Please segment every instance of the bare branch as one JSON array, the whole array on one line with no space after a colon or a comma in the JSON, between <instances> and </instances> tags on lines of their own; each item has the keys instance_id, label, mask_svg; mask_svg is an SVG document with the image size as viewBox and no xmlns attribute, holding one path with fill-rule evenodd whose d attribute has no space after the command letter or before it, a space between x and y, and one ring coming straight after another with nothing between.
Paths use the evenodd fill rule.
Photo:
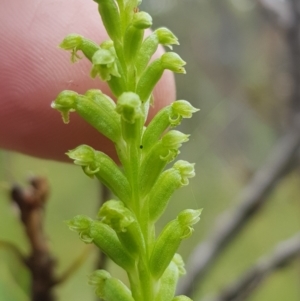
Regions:
<instances>
[{"instance_id":1,"label":"bare branch","mask_svg":"<svg viewBox=\"0 0 300 301\"><path fill-rule=\"evenodd\" d=\"M26 263L31 273L32 278L31 291L32 301L54 301L53 285L55 284L55 278L54 273L55 261L53 257L51 256L48 245L48 240L44 232L44 207L48 197L49 192L49 188L47 180L41 177L35 177L30 180L30 185L28 188L24 189L18 186L11 187L11 197L13 201L20 209L20 218L24 226L29 242L30 242L31 252L28 258L26 258Z\"/></svg>"},{"instance_id":2,"label":"bare branch","mask_svg":"<svg viewBox=\"0 0 300 301\"><path fill-rule=\"evenodd\" d=\"M264 166L256 173L251 181L243 190L237 199L235 208L224 213L218 218L213 231L206 241L199 244L193 252L187 265L187 275L180 284L179 289L180 294L191 295L194 288L194 283L198 283L205 275L208 269L214 262L220 253L227 245L243 228L250 219L266 201L269 193L273 189L280 179L289 169L292 163L295 158L300 146L300 128L295 126L288 131L277 143Z\"/></svg>"},{"instance_id":3,"label":"bare branch","mask_svg":"<svg viewBox=\"0 0 300 301\"><path fill-rule=\"evenodd\" d=\"M259 259L256 265L248 271L234 283L224 290L218 297L212 298L207 298L203 301L241 301L246 299L274 270L280 269L284 267L292 261L296 256L300 255L300 233L291 238L277 245L272 254Z\"/></svg>"}]
</instances>

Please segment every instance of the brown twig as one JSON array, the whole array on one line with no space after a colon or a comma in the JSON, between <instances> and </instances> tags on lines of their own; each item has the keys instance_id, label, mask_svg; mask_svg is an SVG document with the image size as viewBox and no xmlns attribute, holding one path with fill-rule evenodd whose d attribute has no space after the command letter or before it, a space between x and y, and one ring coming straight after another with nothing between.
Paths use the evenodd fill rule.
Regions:
<instances>
[{"instance_id":1,"label":"brown twig","mask_svg":"<svg viewBox=\"0 0 300 301\"><path fill-rule=\"evenodd\" d=\"M299 255L300 255L300 233L291 238L285 241L280 243L274 250L273 254L264 257L258 260L257 264L248 271L234 283L224 290L219 296L212 298L206 298L202 301L240 301L244 300L274 271L283 268Z\"/></svg>"},{"instance_id":2,"label":"brown twig","mask_svg":"<svg viewBox=\"0 0 300 301\"><path fill-rule=\"evenodd\" d=\"M11 197L13 201L18 207L20 211L20 218L22 222L31 247L30 256L26 259L26 263L31 273L32 280L31 289L31 296L32 301L54 301L55 299L52 288L56 281L54 275L55 259L51 256L48 245L48 241L44 233L44 208L49 192L49 188L47 180L42 177L35 177L30 180L30 187L24 189L16 185L11 189Z\"/></svg>"}]
</instances>

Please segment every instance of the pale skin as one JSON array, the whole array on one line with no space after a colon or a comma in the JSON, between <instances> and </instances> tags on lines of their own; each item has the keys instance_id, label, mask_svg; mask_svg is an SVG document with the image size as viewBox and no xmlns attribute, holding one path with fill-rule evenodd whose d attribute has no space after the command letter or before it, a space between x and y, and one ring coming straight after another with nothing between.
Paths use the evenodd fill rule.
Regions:
<instances>
[{"instance_id":1,"label":"pale skin","mask_svg":"<svg viewBox=\"0 0 300 301\"><path fill-rule=\"evenodd\" d=\"M57 48L57 46L68 33L77 33L100 43L107 38L97 10L97 4L91 0L25 0L2 0L0 14L0 148L11 150L42 158L63 161L69 161L63 153L81 144L87 144L110 155L114 155L114 149L112 144L73 112L68 125L63 124L60 114L56 111L50 108L51 101L55 99L59 92L66 89L72 90L82 93L91 88L97 88L110 95L107 85L98 79L93 80L89 77L90 63L84 59L75 64L70 64L70 54ZM166 71L154 92L155 105L151 112L150 117L162 107L175 100L175 86L172 72ZM163 50L159 49L157 55L161 54Z\"/></svg>"}]
</instances>

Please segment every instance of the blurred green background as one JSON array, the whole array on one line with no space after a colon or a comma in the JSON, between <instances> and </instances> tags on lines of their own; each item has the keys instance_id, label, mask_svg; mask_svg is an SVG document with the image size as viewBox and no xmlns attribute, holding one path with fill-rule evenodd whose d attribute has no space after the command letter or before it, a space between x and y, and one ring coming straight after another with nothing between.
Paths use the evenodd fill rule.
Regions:
<instances>
[{"instance_id":1,"label":"blurred green background","mask_svg":"<svg viewBox=\"0 0 300 301\"><path fill-rule=\"evenodd\" d=\"M254 0L144 0L141 6L153 16L155 28L162 26L169 27L178 37L181 45L174 48L187 62L187 75L177 77L178 99L186 99L202 110L192 119L184 122L181 128L183 132L192 134L190 141L182 147L181 157L196 163L197 177L191 181L189 186L178 191L172 201L171 205L159 223L160 228L183 208L204 208L201 222L197 225L195 234L181 246L180 252L186 260L198 242L207 237L218 214L235 206L235 197L265 160L281 133L285 118L285 110L289 89L289 80L286 45L278 32L261 13ZM8 184L16 182L25 184L26 178L32 174L47 176L51 185L51 194L46 213L46 228L53 253L58 259L58 272L63 271L82 251L84 246L63 222L77 214L96 215L100 194L100 187L97 182L86 177L77 166L36 159L19 154L0 151L0 240L8 240L19 246L25 252L29 247L18 219L18 214L9 201L7 191ZM282 240L290 237L300 229L300 192L299 170L282 180L270 196L267 203L218 259L203 282L195 285L196 300L219 291L254 264L259 257L268 253ZM248 300L300 301L300 260L271 275ZM27 272L7 250L0 248L0 301L25 301L28 288ZM91 257L69 281L57 288L58 300L94 300L92 289L87 284L87 276L95 265L96 254L91 252ZM110 263L111 272L115 275L121 272Z\"/></svg>"}]
</instances>

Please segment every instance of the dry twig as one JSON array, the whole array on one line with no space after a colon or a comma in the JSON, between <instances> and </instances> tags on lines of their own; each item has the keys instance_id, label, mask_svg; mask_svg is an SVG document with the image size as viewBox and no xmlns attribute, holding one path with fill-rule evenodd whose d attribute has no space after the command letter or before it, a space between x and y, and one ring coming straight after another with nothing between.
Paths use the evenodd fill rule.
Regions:
<instances>
[{"instance_id":1,"label":"dry twig","mask_svg":"<svg viewBox=\"0 0 300 301\"><path fill-rule=\"evenodd\" d=\"M30 256L26 259L26 263L31 273L32 279L31 291L32 301L54 301L55 299L52 288L56 281L54 275L55 259L51 256L48 245L48 241L44 233L44 207L48 197L49 191L48 181L42 177L35 177L30 180L30 187L24 189L18 186L14 186L11 191L11 197L13 201L20 208L20 217L25 229L31 247Z\"/></svg>"}]
</instances>

